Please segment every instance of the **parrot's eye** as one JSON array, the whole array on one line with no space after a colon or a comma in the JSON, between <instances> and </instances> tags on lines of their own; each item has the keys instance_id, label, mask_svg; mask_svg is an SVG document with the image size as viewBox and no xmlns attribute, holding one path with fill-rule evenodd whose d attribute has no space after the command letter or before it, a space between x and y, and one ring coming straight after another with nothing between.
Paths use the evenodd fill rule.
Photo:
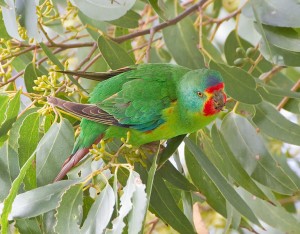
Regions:
<instances>
[{"instance_id":1,"label":"parrot's eye","mask_svg":"<svg viewBox=\"0 0 300 234\"><path fill-rule=\"evenodd\" d=\"M203 93L198 91L197 94L198 96L202 98L203 97Z\"/></svg>"}]
</instances>

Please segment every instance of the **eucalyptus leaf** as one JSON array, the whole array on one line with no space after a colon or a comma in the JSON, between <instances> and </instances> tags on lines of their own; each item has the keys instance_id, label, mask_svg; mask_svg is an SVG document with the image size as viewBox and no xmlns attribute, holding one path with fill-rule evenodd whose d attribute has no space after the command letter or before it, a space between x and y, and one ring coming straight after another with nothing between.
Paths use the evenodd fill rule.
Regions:
<instances>
[{"instance_id":1,"label":"eucalyptus leaf","mask_svg":"<svg viewBox=\"0 0 300 234\"><path fill-rule=\"evenodd\" d=\"M164 39L166 46L176 62L180 65L193 69L202 68L204 67L204 59L197 46L199 42L198 35L193 25L193 21L187 17L176 24L176 25L168 27L162 30ZM174 0L169 0L165 2L166 8L166 14L169 18L173 18L178 15L181 11L178 1Z\"/></svg>"},{"instance_id":2,"label":"eucalyptus leaf","mask_svg":"<svg viewBox=\"0 0 300 234\"><path fill-rule=\"evenodd\" d=\"M58 207L57 207L55 216L57 221L54 228L57 233L62 233L69 234L80 233L80 229L79 227L81 223L82 213L83 193L82 188L82 184L78 184L71 187L63 194L60 202Z\"/></svg>"},{"instance_id":3,"label":"eucalyptus leaf","mask_svg":"<svg viewBox=\"0 0 300 234\"><path fill-rule=\"evenodd\" d=\"M256 84L254 79L250 74L239 68L235 67L231 67L224 64L211 62L210 64L210 68L218 71L221 73L224 80L225 86L225 90L228 95L238 101L248 104L256 104L260 102L261 102L261 97L257 91L256 90Z\"/></svg>"},{"instance_id":4,"label":"eucalyptus leaf","mask_svg":"<svg viewBox=\"0 0 300 234\"><path fill-rule=\"evenodd\" d=\"M283 0L251 0L242 11L243 14L253 19L255 18L254 15L253 10L251 6L252 2L254 4L258 15L262 23L264 24L282 27L300 27L300 21L299 17L300 7L298 0L281 1Z\"/></svg>"},{"instance_id":5,"label":"eucalyptus leaf","mask_svg":"<svg viewBox=\"0 0 300 234\"><path fill-rule=\"evenodd\" d=\"M18 143L19 147L18 146L19 163L21 167L24 165L31 155L35 150L38 144L40 138L39 137L39 123L40 117L39 113L35 112L28 115L26 117L23 121L20 127ZM24 179L24 182L26 190L28 190L32 189L36 187L36 171L35 164L33 164L28 170Z\"/></svg>"},{"instance_id":6,"label":"eucalyptus leaf","mask_svg":"<svg viewBox=\"0 0 300 234\"><path fill-rule=\"evenodd\" d=\"M130 65L134 65L134 61L133 60L128 54L121 46L104 36L100 36L98 39L98 46L105 60L112 69L114 70L125 67Z\"/></svg>"},{"instance_id":7,"label":"eucalyptus leaf","mask_svg":"<svg viewBox=\"0 0 300 234\"><path fill-rule=\"evenodd\" d=\"M37 147L36 160L36 166L37 182L39 186L47 184L52 182L59 172L63 163L66 159L71 153L74 143L74 131L72 126L67 119L62 119L61 123L54 123L48 131L43 137L39 143Z\"/></svg>"},{"instance_id":8,"label":"eucalyptus leaf","mask_svg":"<svg viewBox=\"0 0 300 234\"><path fill-rule=\"evenodd\" d=\"M111 218L114 209L113 208L115 204L115 199L113 190L109 184L107 184L95 201L91 207L86 219L81 229L81 233L87 233L102 234L104 230L107 226Z\"/></svg>"},{"instance_id":9,"label":"eucalyptus leaf","mask_svg":"<svg viewBox=\"0 0 300 234\"><path fill-rule=\"evenodd\" d=\"M286 174L275 159L271 156L263 142L262 138L256 130L247 119L234 113L230 113L225 118L221 126L221 131L228 145L235 156L251 176L260 183L269 187L276 192L284 194L292 194L296 191L298 191L297 187L290 177Z\"/></svg>"},{"instance_id":10,"label":"eucalyptus leaf","mask_svg":"<svg viewBox=\"0 0 300 234\"><path fill-rule=\"evenodd\" d=\"M113 0L109 1L87 0L71 0L72 4L76 6L86 15L91 18L98 20L104 21L108 21L115 20L126 14L127 11L132 8L136 0L116 0L118 1Z\"/></svg>"},{"instance_id":11,"label":"eucalyptus leaf","mask_svg":"<svg viewBox=\"0 0 300 234\"><path fill-rule=\"evenodd\" d=\"M256 113L253 119L253 121L259 128L261 130L268 135L272 137L283 141L291 144L300 145L300 126L296 124L291 122L282 115L271 105L266 102L263 102L256 106Z\"/></svg>"},{"instance_id":12,"label":"eucalyptus leaf","mask_svg":"<svg viewBox=\"0 0 300 234\"><path fill-rule=\"evenodd\" d=\"M249 205L254 211L258 217L259 218L264 222L268 224L273 227L286 233L299 233L300 231L300 224L299 220L296 219L295 216L288 212L282 207L277 205L278 206L275 206L269 203L258 198L253 199L252 195L246 191L242 189L238 189L239 192L242 196L247 201Z\"/></svg>"},{"instance_id":13,"label":"eucalyptus leaf","mask_svg":"<svg viewBox=\"0 0 300 234\"><path fill-rule=\"evenodd\" d=\"M194 156L198 164L198 166L202 166L203 169L215 184L227 201L231 202L230 203L235 209L252 222L260 226L261 225L259 222L257 218L251 209L247 204L237 193L234 189L228 182L220 173L208 159L203 153L190 139L186 138L185 142L188 148Z\"/></svg>"}]
</instances>

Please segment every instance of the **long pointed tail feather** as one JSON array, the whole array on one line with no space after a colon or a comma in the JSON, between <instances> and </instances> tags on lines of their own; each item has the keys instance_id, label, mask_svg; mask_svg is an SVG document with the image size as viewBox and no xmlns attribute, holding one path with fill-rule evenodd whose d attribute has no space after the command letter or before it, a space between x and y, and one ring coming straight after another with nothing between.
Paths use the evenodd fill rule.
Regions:
<instances>
[{"instance_id":1,"label":"long pointed tail feather","mask_svg":"<svg viewBox=\"0 0 300 234\"><path fill-rule=\"evenodd\" d=\"M65 176L73 167L77 165L80 160L89 152L89 150L92 146L92 145L87 148L84 148L80 149L69 157L64 163L61 170L58 174L54 180L54 182L62 180ZM103 134L101 134L95 141L93 144L98 144L103 137Z\"/></svg>"}]
</instances>

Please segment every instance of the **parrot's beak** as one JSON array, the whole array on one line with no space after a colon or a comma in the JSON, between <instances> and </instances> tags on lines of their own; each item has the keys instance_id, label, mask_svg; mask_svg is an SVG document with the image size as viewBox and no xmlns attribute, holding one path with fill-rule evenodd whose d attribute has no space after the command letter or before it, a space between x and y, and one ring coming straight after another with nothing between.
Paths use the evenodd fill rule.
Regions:
<instances>
[{"instance_id":1,"label":"parrot's beak","mask_svg":"<svg viewBox=\"0 0 300 234\"><path fill-rule=\"evenodd\" d=\"M219 91L215 91L212 98L213 99L214 107L216 110L221 111L225 105L226 103L226 97L225 93L221 90L217 90Z\"/></svg>"}]
</instances>

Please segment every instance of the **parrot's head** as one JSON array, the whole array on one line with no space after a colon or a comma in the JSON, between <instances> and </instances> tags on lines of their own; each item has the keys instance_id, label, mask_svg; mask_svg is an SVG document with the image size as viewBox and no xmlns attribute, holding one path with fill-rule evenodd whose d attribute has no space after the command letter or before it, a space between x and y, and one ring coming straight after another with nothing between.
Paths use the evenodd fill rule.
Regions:
<instances>
[{"instance_id":1,"label":"parrot's head","mask_svg":"<svg viewBox=\"0 0 300 234\"><path fill-rule=\"evenodd\" d=\"M198 70L194 70L186 73L180 83L178 92L179 102L184 106L186 110L191 112L200 113L205 116L210 116L218 113L222 110L225 105L226 101L226 95L224 92L224 83L222 77L220 73L216 71L207 69L200 69Z\"/></svg>"}]
</instances>

